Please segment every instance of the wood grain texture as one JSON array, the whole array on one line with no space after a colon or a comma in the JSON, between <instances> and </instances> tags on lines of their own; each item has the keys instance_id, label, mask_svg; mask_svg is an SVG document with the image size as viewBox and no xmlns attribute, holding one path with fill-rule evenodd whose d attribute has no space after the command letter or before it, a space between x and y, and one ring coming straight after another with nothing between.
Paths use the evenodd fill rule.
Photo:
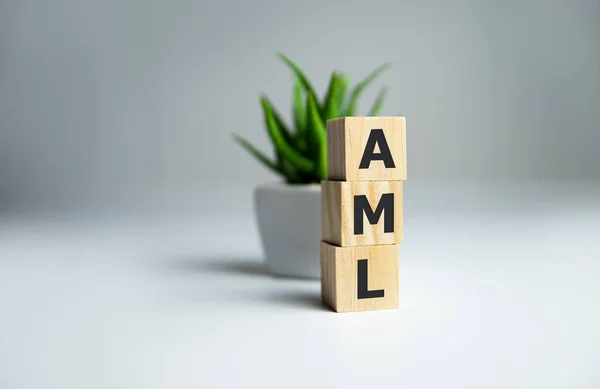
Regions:
<instances>
[{"instance_id":1,"label":"wood grain texture","mask_svg":"<svg viewBox=\"0 0 600 389\"><path fill-rule=\"evenodd\" d=\"M370 181L407 180L406 131L406 121L404 117L343 117L327 121L328 171L328 179L340 181ZM395 168L386 168L383 161L372 161L368 169L358 169L370 134L372 129L382 129L393 159Z\"/></svg>"},{"instance_id":2,"label":"wood grain texture","mask_svg":"<svg viewBox=\"0 0 600 389\"><path fill-rule=\"evenodd\" d=\"M394 309L399 308L399 280L398 245L390 245L349 247L338 247L322 241L320 246L321 276L321 289L322 301L336 312L352 312L373 310ZM367 260L368 270L367 283L369 291L383 290L383 297L359 298L358 264L360 260Z\"/></svg>"},{"instance_id":3,"label":"wood grain texture","mask_svg":"<svg viewBox=\"0 0 600 389\"><path fill-rule=\"evenodd\" d=\"M335 245L344 247L349 246L400 244L403 239L403 181L371 181L357 182L321 181L321 222L322 240ZM369 210L375 212L384 194L393 196L393 209L384 208L375 224L371 224L365 212L361 212L362 224L362 234L357 234L355 228L355 197L364 195L368 201ZM393 214L393 232L386 232L385 227L386 217L390 217ZM358 210L363 210L359 206Z\"/></svg>"}]
</instances>

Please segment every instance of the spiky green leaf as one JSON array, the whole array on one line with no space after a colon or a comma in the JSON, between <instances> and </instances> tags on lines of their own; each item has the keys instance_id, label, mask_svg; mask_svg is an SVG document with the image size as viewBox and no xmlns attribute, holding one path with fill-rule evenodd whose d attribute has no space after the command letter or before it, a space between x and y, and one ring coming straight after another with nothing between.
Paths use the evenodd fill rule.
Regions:
<instances>
[{"instance_id":1,"label":"spiky green leaf","mask_svg":"<svg viewBox=\"0 0 600 389\"><path fill-rule=\"evenodd\" d=\"M324 114L327 106L331 101L333 96L334 88L335 87L336 89L339 85L338 86L339 81L337 81L337 80L339 76L338 75L336 71L332 72L330 76L329 81L323 102L320 105L320 110L322 114Z\"/></svg>"},{"instance_id":2,"label":"spiky green leaf","mask_svg":"<svg viewBox=\"0 0 600 389\"><path fill-rule=\"evenodd\" d=\"M293 117L295 125L296 135L296 143L301 150L306 150L306 137L307 115L306 109L303 101L304 95L301 83L296 76L294 83L293 96Z\"/></svg>"},{"instance_id":3,"label":"spiky green leaf","mask_svg":"<svg viewBox=\"0 0 600 389\"><path fill-rule=\"evenodd\" d=\"M285 138L276 120L270 105L264 97L261 99L267 130L272 141L277 151L281 153L284 158L286 159L299 170L307 172L313 171L315 168L315 163L304 156L291 145Z\"/></svg>"},{"instance_id":4,"label":"spiky green leaf","mask_svg":"<svg viewBox=\"0 0 600 389\"><path fill-rule=\"evenodd\" d=\"M321 117L315 96L309 93L308 97L309 113L309 130L311 133L311 140L312 138L311 146L314 147L316 162L316 173L320 180L326 179L327 175L327 155L326 132L326 126Z\"/></svg>"},{"instance_id":5,"label":"spiky green leaf","mask_svg":"<svg viewBox=\"0 0 600 389\"><path fill-rule=\"evenodd\" d=\"M338 117L340 112L340 107L338 103L340 99L339 97L341 90L340 91L341 83L340 76L334 71L331 76L329 85L326 97L321 108L321 115L324 120L326 120Z\"/></svg>"},{"instance_id":6,"label":"spiky green leaf","mask_svg":"<svg viewBox=\"0 0 600 389\"><path fill-rule=\"evenodd\" d=\"M278 55L292 70L297 78L299 79L306 91L312 93L316 97L317 95L313 86L304 73L295 63L282 53L278 53Z\"/></svg>"},{"instance_id":7,"label":"spiky green leaf","mask_svg":"<svg viewBox=\"0 0 600 389\"><path fill-rule=\"evenodd\" d=\"M284 173L286 177L287 182L292 183L299 183L303 182L303 178L301 178L300 174L302 173L298 171L289 163L290 162L282 158L281 165L281 169Z\"/></svg>"},{"instance_id":8,"label":"spiky green leaf","mask_svg":"<svg viewBox=\"0 0 600 389\"><path fill-rule=\"evenodd\" d=\"M354 115L356 108L357 102L360 95L369 84L378 76L392 64L386 63L377 68L366 77L365 79L355 86L351 93L348 105L343 112L343 116L350 116Z\"/></svg>"},{"instance_id":9,"label":"spiky green leaf","mask_svg":"<svg viewBox=\"0 0 600 389\"><path fill-rule=\"evenodd\" d=\"M276 173L282 175L280 176L286 177L285 171L277 164L270 159L263 153L242 137L238 134L234 134L235 141L262 163Z\"/></svg>"},{"instance_id":10,"label":"spiky green leaf","mask_svg":"<svg viewBox=\"0 0 600 389\"><path fill-rule=\"evenodd\" d=\"M272 113L278 128L279 128L286 142L290 144L294 143L293 137L291 131L274 106L266 96L262 96L262 100L264 100L263 104L266 104Z\"/></svg>"},{"instance_id":11,"label":"spiky green leaf","mask_svg":"<svg viewBox=\"0 0 600 389\"><path fill-rule=\"evenodd\" d=\"M340 74L339 81L340 85L336 103L337 104L339 113L342 114L343 105L344 103L350 82L349 78L344 74Z\"/></svg>"}]
</instances>

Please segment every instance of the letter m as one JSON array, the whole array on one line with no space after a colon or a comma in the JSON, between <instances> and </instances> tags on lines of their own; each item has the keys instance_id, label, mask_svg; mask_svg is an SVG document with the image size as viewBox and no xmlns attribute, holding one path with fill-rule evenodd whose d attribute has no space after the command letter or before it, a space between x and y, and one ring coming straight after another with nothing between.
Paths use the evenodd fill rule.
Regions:
<instances>
[{"instance_id":1,"label":"letter m","mask_svg":"<svg viewBox=\"0 0 600 389\"><path fill-rule=\"evenodd\" d=\"M371 207L365 194L354 196L354 235L363 235L364 215L366 215L370 225L377 224L385 210L384 221L384 233L394 232L394 193L387 193L382 195L374 212Z\"/></svg>"}]
</instances>

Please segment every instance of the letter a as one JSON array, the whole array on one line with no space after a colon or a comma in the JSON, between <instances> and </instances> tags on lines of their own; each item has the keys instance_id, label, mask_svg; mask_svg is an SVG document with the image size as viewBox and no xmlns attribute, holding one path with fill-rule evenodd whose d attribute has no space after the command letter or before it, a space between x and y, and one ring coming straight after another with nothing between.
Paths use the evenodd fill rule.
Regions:
<instances>
[{"instance_id":1,"label":"letter a","mask_svg":"<svg viewBox=\"0 0 600 389\"><path fill-rule=\"evenodd\" d=\"M369 169L371 161L382 160L386 168L394 168L396 167L394 162L388 145L383 130L381 129L372 129L369 135L369 137L358 169ZM380 152L375 154L375 146L378 145Z\"/></svg>"}]
</instances>

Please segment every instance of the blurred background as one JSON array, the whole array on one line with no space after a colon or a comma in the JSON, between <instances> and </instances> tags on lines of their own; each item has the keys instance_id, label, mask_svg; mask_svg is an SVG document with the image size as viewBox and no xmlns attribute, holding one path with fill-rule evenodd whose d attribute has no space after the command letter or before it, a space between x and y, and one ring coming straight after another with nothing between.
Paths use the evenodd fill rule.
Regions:
<instances>
[{"instance_id":1,"label":"blurred background","mask_svg":"<svg viewBox=\"0 0 600 389\"><path fill-rule=\"evenodd\" d=\"M258 100L259 93L266 93L286 117L290 118L292 74L275 54L280 50L299 64L323 94L331 71L343 70L356 82L381 63L391 61L393 66L365 92L359 113L365 113L381 85L391 87L381 115L406 115L410 180L529 180L548 179L591 180L600 178L600 108L600 2L588 0L456 1L216 1L75 1L3 0L0 4L0 194L3 208L109 207L126 204L180 202L182 193L191 201L204 190L233 183L248 184L278 180L231 140L236 131L267 152L271 151Z\"/></svg>"},{"instance_id":2,"label":"blurred background","mask_svg":"<svg viewBox=\"0 0 600 389\"><path fill-rule=\"evenodd\" d=\"M600 283L600 1L594 0L361 0L223 0L0 0L0 389L272 387L388 387L395 381L409 388L543 388L596 389L600 387ZM280 181L232 140L235 131L269 154L273 150L263 124L259 95L265 92L288 121L291 115L292 74L276 54L285 53L304 70L322 95L333 69L348 73L353 85L385 61L393 64L362 96L357 115L366 114L380 87L391 88L381 114L407 117L408 180L404 185L404 241L400 246L401 310L342 316L322 311L319 281L272 278L266 270L252 203L252 191L259 183Z\"/></svg>"}]
</instances>

